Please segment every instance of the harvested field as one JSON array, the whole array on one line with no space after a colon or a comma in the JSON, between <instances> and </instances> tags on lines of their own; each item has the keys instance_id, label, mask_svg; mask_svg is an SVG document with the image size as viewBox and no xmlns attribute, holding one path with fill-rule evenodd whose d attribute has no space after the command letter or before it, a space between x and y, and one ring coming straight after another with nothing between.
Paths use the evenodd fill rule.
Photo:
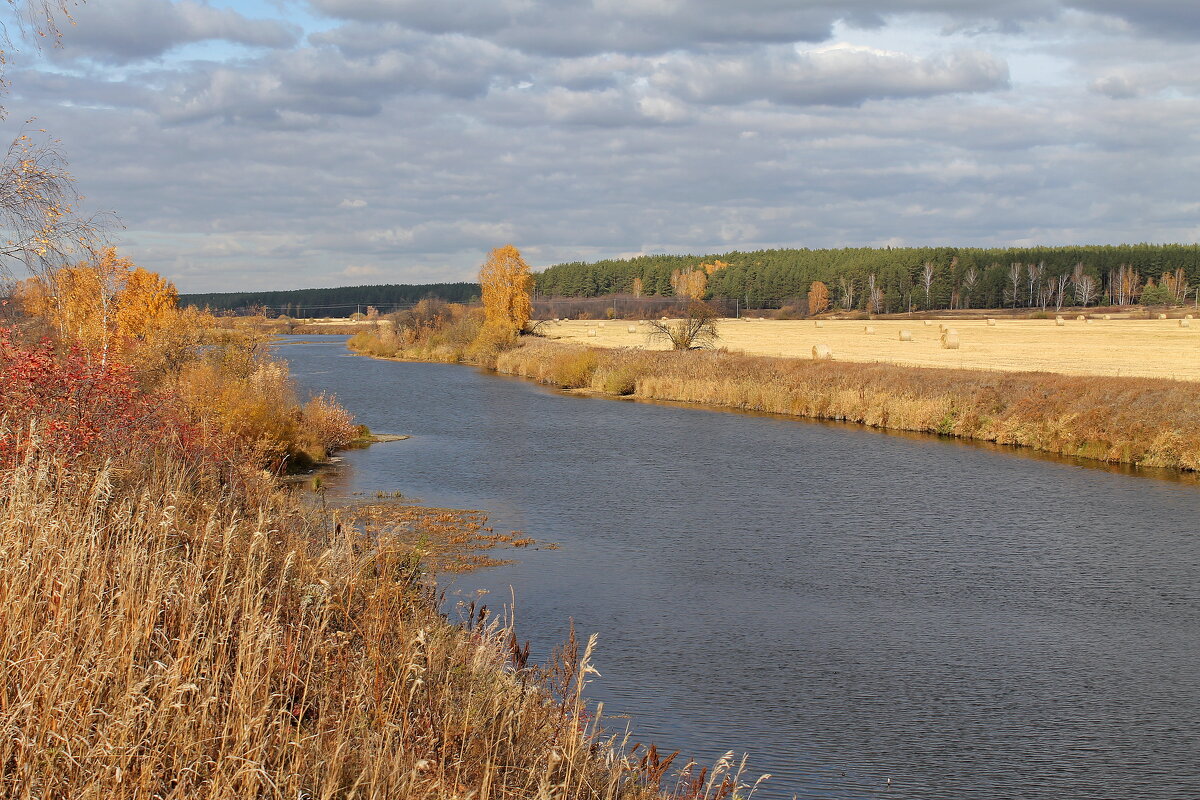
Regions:
<instances>
[{"instance_id":1,"label":"harvested field","mask_svg":"<svg viewBox=\"0 0 1200 800\"><path fill-rule=\"evenodd\" d=\"M1053 318L1041 320L996 320L993 326L985 319L956 319L949 323L958 333L959 349L943 349L937 324L926 326L912 319L870 321L874 334L865 334L863 320L825 320L819 329L814 321L746 320L723 319L718 326L721 347L747 354L811 359L814 346L829 345L834 360L861 363L880 362L914 366L1013 371L1043 371L1063 374L1147 377L1200 381L1200 326L1182 327L1179 320L1110 319L1090 315L1086 323L1069 315L1064 326L1057 326ZM625 324L597 328L594 321L572 320L546 324L546 337L610 348L630 347L666 349L661 343L648 344L646 326L637 326L633 334ZM900 330L912 331L912 341L901 341Z\"/></svg>"}]
</instances>

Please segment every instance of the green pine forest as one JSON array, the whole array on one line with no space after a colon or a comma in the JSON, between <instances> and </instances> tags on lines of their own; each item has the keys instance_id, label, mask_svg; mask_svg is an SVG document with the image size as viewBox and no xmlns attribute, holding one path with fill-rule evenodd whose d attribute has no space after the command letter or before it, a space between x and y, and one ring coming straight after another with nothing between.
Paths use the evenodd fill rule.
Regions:
<instances>
[{"instance_id":1,"label":"green pine forest","mask_svg":"<svg viewBox=\"0 0 1200 800\"><path fill-rule=\"evenodd\" d=\"M737 300L746 308L774 308L803 304L814 281L826 283L831 307L888 313L937 309L992 308L1051 308L1104 305L1168 305L1196 301L1200 277L1200 244L1135 244L1109 246L1038 247L993 249L944 247L812 249L779 249L704 255L653 255L620 260L556 264L536 274L536 293L542 297L589 297L635 293L637 280L643 296L672 296L672 275L720 260L729 265L708 276L707 298ZM410 306L428 296L452 302L472 302L479 298L479 284L464 282L414 285L400 284L279 291L195 294L181 296L181 302L220 311L257 311L300 318L348 316L374 306L382 313Z\"/></svg>"},{"instance_id":2,"label":"green pine forest","mask_svg":"<svg viewBox=\"0 0 1200 800\"><path fill-rule=\"evenodd\" d=\"M875 310L880 313L956 308L1047 307L1146 303L1165 304L1195 298L1195 287L1200 281L1200 245L1127 245L990 249L946 247L908 248L781 249L696 256L652 256L551 266L536 276L538 294L549 296L591 296L632 293L639 278L643 295L671 295L672 273L719 260L730 265L711 274L708 283L708 298L738 299L748 308L774 308L803 301L814 281L826 283L833 307Z\"/></svg>"}]
</instances>

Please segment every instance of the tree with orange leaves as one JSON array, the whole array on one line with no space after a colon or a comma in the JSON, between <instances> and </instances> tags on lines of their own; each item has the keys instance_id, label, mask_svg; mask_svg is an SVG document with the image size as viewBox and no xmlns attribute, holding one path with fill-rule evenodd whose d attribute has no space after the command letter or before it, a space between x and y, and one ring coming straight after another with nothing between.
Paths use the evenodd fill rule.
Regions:
<instances>
[{"instance_id":1,"label":"tree with orange leaves","mask_svg":"<svg viewBox=\"0 0 1200 800\"><path fill-rule=\"evenodd\" d=\"M808 295L808 310L810 315L815 315L824 311L828 308L830 303L829 292L827 285L820 281L814 281L811 286Z\"/></svg>"},{"instance_id":2,"label":"tree with orange leaves","mask_svg":"<svg viewBox=\"0 0 1200 800\"><path fill-rule=\"evenodd\" d=\"M530 268L514 245L506 245L492 250L480 270L479 276L486 321L488 326L518 334L525 328L532 316L532 302L531 297L534 281Z\"/></svg>"},{"instance_id":3,"label":"tree with orange leaves","mask_svg":"<svg viewBox=\"0 0 1200 800\"><path fill-rule=\"evenodd\" d=\"M122 339L143 339L155 333L174 316L173 312L177 308L178 292L174 286L157 274L136 266L126 277L118 299L115 321L115 334Z\"/></svg>"},{"instance_id":4,"label":"tree with orange leaves","mask_svg":"<svg viewBox=\"0 0 1200 800\"><path fill-rule=\"evenodd\" d=\"M142 339L166 326L174 318L177 307L177 293L174 287L155 273L136 267L131 260L118 256L115 248L107 247L92 262L83 262L56 270L46 278L32 278L19 286L17 297L26 313L44 319L55 328L64 340L77 342L88 350L99 354L103 363L114 343L120 348L136 339Z\"/></svg>"},{"instance_id":5,"label":"tree with orange leaves","mask_svg":"<svg viewBox=\"0 0 1200 800\"><path fill-rule=\"evenodd\" d=\"M697 301L702 301L707 291L708 273L702 264L701 268L693 268L674 270L671 275L671 285L675 295Z\"/></svg>"}]
</instances>

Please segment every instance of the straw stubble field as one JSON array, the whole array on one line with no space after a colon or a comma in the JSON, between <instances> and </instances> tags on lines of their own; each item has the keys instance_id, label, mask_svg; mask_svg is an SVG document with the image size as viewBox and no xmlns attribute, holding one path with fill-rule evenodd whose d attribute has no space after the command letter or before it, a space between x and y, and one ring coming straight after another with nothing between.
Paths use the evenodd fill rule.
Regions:
<instances>
[{"instance_id":1,"label":"straw stubble field","mask_svg":"<svg viewBox=\"0 0 1200 800\"><path fill-rule=\"evenodd\" d=\"M816 345L829 345L835 360L861 363L880 362L912 366L1011 371L1041 371L1072 375L1147 377L1200 381L1200 319L1183 328L1178 320L1110 319L1076 320L1074 315L1065 315L1065 325L1056 325L1055 320L1007 320L999 317L992 326L985 320L909 320L824 320L819 328L814 320L792 321L748 319L719 322L720 345L734 353L809 359ZM609 348L634 347L666 350L664 344L648 342L647 326L621 321L570 320L547 323L547 338ZM959 349L943 349L939 338L941 324L959 332ZM912 341L901 341L901 330L911 331Z\"/></svg>"}]
</instances>

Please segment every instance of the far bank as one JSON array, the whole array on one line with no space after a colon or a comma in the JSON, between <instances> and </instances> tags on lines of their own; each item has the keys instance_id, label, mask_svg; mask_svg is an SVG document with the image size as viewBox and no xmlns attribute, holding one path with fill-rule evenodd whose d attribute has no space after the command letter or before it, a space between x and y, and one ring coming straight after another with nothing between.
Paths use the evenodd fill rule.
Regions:
<instances>
[{"instance_id":1,"label":"far bank","mask_svg":"<svg viewBox=\"0 0 1200 800\"><path fill-rule=\"evenodd\" d=\"M1191 471L1200 471L1200 428L1196 424L1199 395L1196 383L1164 379L915 367L881 363L852 363L750 355L715 350L679 352L623 348L599 348L525 336L509 347L473 344L468 325L459 320L430 335L404 341L390 325L357 335L349 341L354 352L378 357L470 363L564 389L585 389L610 395L858 423L883 430L931 433L1029 448L1048 453L1128 465Z\"/></svg>"}]
</instances>

